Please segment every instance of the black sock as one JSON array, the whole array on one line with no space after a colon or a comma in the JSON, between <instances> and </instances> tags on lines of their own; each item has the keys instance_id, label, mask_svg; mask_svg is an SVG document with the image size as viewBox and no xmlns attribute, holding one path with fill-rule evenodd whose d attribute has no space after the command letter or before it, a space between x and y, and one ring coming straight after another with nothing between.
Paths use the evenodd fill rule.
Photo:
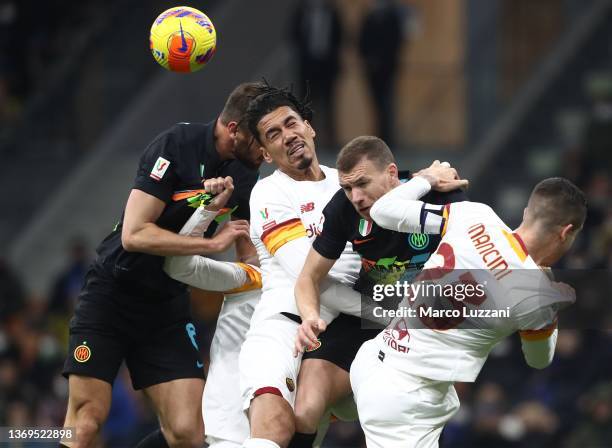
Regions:
<instances>
[{"instance_id":1,"label":"black sock","mask_svg":"<svg viewBox=\"0 0 612 448\"><path fill-rule=\"evenodd\" d=\"M170 448L160 429L158 429L148 435L144 438L137 444L135 448Z\"/></svg>"},{"instance_id":2,"label":"black sock","mask_svg":"<svg viewBox=\"0 0 612 448\"><path fill-rule=\"evenodd\" d=\"M296 432L288 446L288 448L312 448L314 441L316 437L316 433L312 434L309 434Z\"/></svg>"}]
</instances>

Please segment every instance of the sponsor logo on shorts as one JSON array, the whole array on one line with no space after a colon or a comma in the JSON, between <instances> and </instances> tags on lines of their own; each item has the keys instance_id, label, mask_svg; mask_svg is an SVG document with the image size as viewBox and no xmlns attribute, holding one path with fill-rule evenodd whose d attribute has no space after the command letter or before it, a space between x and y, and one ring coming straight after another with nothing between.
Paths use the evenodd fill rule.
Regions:
<instances>
[{"instance_id":1,"label":"sponsor logo on shorts","mask_svg":"<svg viewBox=\"0 0 612 448\"><path fill-rule=\"evenodd\" d=\"M91 355L91 350L86 344L88 343L85 341L82 342L84 343L76 347L73 354L76 361L81 363L85 363L86 362L90 359Z\"/></svg>"},{"instance_id":2,"label":"sponsor logo on shorts","mask_svg":"<svg viewBox=\"0 0 612 448\"><path fill-rule=\"evenodd\" d=\"M295 390L295 384L292 378L286 377L286 384L289 391L292 392Z\"/></svg>"},{"instance_id":3,"label":"sponsor logo on shorts","mask_svg":"<svg viewBox=\"0 0 612 448\"><path fill-rule=\"evenodd\" d=\"M316 340L318 341L314 344L305 348L305 352L312 352L320 348L322 344L321 340L319 339Z\"/></svg>"},{"instance_id":4,"label":"sponsor logo on shorts","mask_svg":"<svg viewBox=\"0 0 612 448\"><path fill-rule=\"evenodd\" d=\"M419 250L423 249L429 245L429 235L421 233L412 233L408 235L408 242L411 248L416 249L414 250Z\"/></svg>"},{"instance_id":5,"label":"sponsor logo on shorts","mask_svg":"<svg viewBox=\"0 0 612 448\"><path fill-rule=\"evenodd\" d=\"M190 323L186 324L185 329L190 340L192 344L199 356L199 349L198 345L196 341L196 329L193 323ZM203 368L203 363L198 360L196 362L196 366L198 369Z\"/></svg>"}]
</instances>

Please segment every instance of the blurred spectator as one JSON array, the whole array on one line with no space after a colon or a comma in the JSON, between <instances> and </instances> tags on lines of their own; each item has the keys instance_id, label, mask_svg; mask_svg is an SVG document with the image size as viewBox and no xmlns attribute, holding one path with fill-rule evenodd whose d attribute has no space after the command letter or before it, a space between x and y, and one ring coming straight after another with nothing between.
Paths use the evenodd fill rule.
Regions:
<instances>
[{"instance_id":1,"label":"blurred spectator","mask_svg":"<svg viewBox=\"0 0 612 448\"><path fill-rule=\"evenodd\" d=\"M26 64L26 59L28 54L27 49L23 49L23 44L28 42L31 37L29 33L24 34L20 29L23 24L23 20L24 4L13 0L0 0L0 78L4 78L6 82L6 95L10 97L23 97L27 90L28 76ZM27 40L24 42L24 36Z\"/></svg>"},{"instance_id":2,"label":"blurred spectator","mask_svg":"<svg viewBox=\"0 0 612 448\"><path fill-rule=\"evenodd\" d=\"M612 141L612 74L608 73L603 73L592 76L589 80L588 88L592 103L592 107L589 119L586 128L584 140L584 152L583 156L584 164L583 175L587 180L595 173L608 174L612 172L612 153L610 150L610 145Z\"/></svg>"},{"instance_id":3,"label":"blurred spectator","mask_svg":"<svg viewBox=\"0 0 612 448\"><path fill-rule=\"evenodd\" d=\"M56 278L51 291L48 308L51 313L56 314L71 314L78 295L82 286L89 262L87 245L83 239L79 237L74 237L67 247L67 252L68 260L66 266Z\"/></svg>"},{"instance_id":4,"label":"blurred spectator","mask_svg":"<svg viewBox=\"0 0 612 448\"><path fill-rule=\"evenodd\" d=\"M600 383L594 386L580 401L580 407L583 413L583 417L576 425L575 429L563 445L567 448L598 447L610 446L612 439L612 383L608 381L604 383Z\"/></svg>"},{"instance_id":5,"label":"blurred spectator","mask_svg":"<svg viewBox=\"0 0 612 448\"><path fill-rule=\"evenodd\" d=\"M363 61L366 75L375 109L377 128L376 134L381 138L393 149L395 120L393 96L394 97L396 75L398 70L400 52L404 38L403 36L404 10L392 0L373 0L373 3L362 24L359 36L359 48Z\"/></svg>"},{"instance_id":6,"label":"blurred spectator","mask_svg":"<svg viewBox=\"0 0 612 448\"><path fill-rule=\"evenodd\" d=\"M25 306L25 293L24 288L20 279L6 261L0 258L0 323L6 323L6 321L16 316L19 312L23 310Z\"/></svg>"},{"instance_id":7,"label":"blurred spectator","mask_svg":"<svg viewBox=\"0 0 612 448\"><path fill-rule=\"evenodd\" d=\"M472 436L471 446L478 446L503 447L510 446L508 442L499 432L500 425L508 407L508 401L503 389L499 385L492 382L488 382L481 385L476 392L473 407Z\"/></svg>"},{"instance_id":8,"label":"blurred spectator","mask_svg":"<svg viewBox=\"0 0 612 448\"><path fill-rule=\"evenodd\" d=\"M323 146L335 148L336 144L334 103L335 85L340 68L340 49L342 38L342 30L338 10L333 0L301 0L294 14L291 29L291 36L298 58L299 81L301 90L308 84L312 104L315 114L314 119L317 131L317 137Z\"/></svg>"}]
</instances>

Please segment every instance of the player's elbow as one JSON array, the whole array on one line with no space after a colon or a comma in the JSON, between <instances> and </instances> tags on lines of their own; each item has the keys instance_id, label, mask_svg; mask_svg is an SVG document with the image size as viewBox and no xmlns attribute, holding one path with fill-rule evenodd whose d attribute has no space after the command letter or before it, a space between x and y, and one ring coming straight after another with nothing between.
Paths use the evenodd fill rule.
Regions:
<instances>
[{"instance_id":1,"label":"player's elbow","mask_svg":"<svg viewBox=\"0 0 612 448\"><path fill-rule=\"evenodd\" d=\"M121 241L123 249L129 252L133 252L138 251L137 239L135 236L134 232L130 232L125 229L123 229L121 236Z\"/></svg>"},{"instance_id":2,"label":"player's elbow","mask_svg":"<svg viewBox=\"0 0 612 448\"><path fill-rule=\"evenodd\" d=\"M128 252L132 252L135 251L135 247L133 241L133 239L128 235L122 234L121 239L122 246L124 250Z\"/></svg>"}]
</instances>

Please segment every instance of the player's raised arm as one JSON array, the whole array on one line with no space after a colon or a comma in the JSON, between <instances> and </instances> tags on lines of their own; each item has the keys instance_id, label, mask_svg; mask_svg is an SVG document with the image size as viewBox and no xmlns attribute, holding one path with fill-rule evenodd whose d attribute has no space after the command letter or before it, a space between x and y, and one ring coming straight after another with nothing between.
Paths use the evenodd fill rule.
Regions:
<instances>
[{"instance_id":1,"label":"player's raised arm","mask_svg":"<svg viewBox=\"0 0 612 448\"><path fill-rule=\"evenodd\" d=\"M423 233L438 234L443 232L445 219L444 214L444 206L424 203L418 200L428 193L432 188L442 192L451 191L468 185L467 180L456 179L457 175L455 170L446 164L440 164L437 160L430 167L420 171L413 179L391 190L378 199L373 205L370 211L370 216L380 226L390 230L409 233Z\"/></svg>"},{"instance_id":2,"label":"player's raised arm","mask_svg":"<svg viewBox=\"0 0 612 448\"><path fill-rule=\"evenodd\" d=\"M248 223L244 221L234 221L230 223L212 239L206 239L176 234L160 227L155 223L163 211L166 205L163 201L152 195L138 189L132 189L125 210L121 239L123 246L127 251L148 253L155 255L184 255L203 254L220 252L228 248L237 237L248 237ZM222 187L226 190L224 194L230 195L234 188L230 177Z\"/></svg>"}]
</instances>

